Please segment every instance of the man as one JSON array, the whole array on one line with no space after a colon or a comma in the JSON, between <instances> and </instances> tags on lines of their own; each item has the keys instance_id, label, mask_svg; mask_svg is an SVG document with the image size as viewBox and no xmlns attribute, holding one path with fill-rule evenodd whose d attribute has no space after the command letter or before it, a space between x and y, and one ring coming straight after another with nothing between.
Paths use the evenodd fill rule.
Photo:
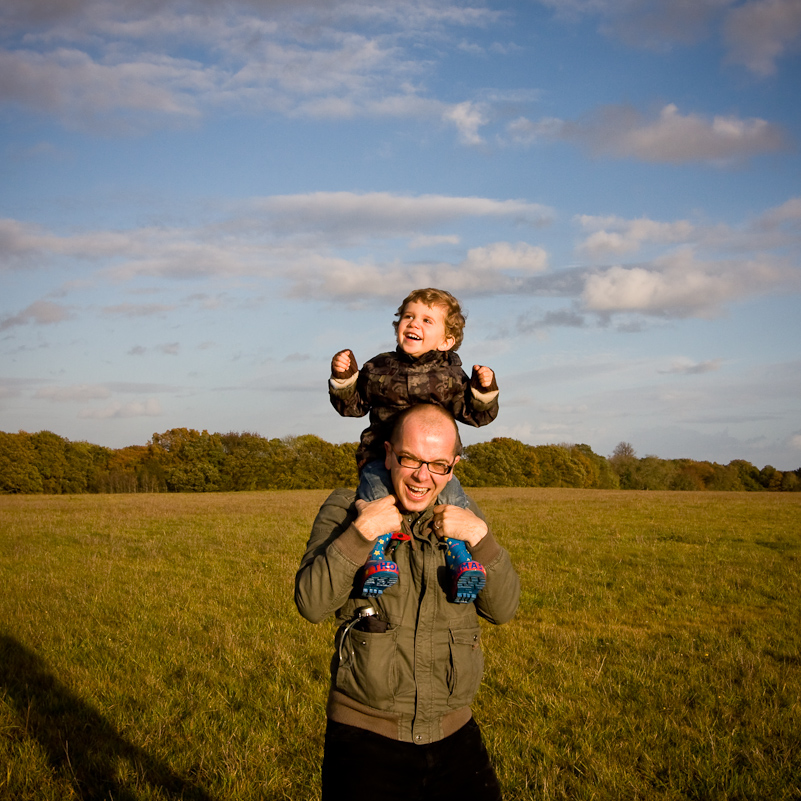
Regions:
<instances>
[{"instance_id":1,"label":"man","mask_svg":"<svg viewBox=\"0 0 801 801\"><path fill-rule=\"evenodd\" d=\"M334 490L319 511L296 578L295 601L301 614L315 624L334 614L339 624L328 704L323 776L323 800L374 798L383 801L419 799L498 801L500 789L469 707L481 681L483 666L478 615L497 625L510 620L516 611L521 586L506 551L497 543L475 504L467 509L435 503L460 457L461 445L454 419L438 405L417 405L403 412L384 451L395 494L369 503L356 499L353 490ZM449 586L442 538L465 540L472 555L486 567L486 584L474 603L459 604L448 601ZM388 531L401 532L392 539L400 575L399 582L371 600L357 597L357 576L375 540Z\"/></svg>"}]
</instances>

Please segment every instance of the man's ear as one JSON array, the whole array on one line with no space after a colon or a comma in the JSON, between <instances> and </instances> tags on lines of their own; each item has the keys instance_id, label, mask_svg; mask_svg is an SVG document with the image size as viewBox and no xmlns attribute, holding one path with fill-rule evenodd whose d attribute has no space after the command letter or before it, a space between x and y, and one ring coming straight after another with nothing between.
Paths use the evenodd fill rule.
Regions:
<instances>
[{"instance_id":1,"label":"man's ear","mask_svg":"<svg viewBox=\"0 0 801 801\"><path fill-rule=\"evenodd\" d=\"M455 337L448 335L438 348L439 351L447 351L451 350L454 346L456 342Z\"/></svg>"},{"instance_id":2,"label":"man's ear","mask_svg":"<svg viewBox=\"0 0 801 801\"><path fill-rule=\"evenodd\" d=\"M448 481L449 481L454 477L454 473L453 468L450 473L448 475ZM460 461L461 457L457 455L455 458L454 463L453 462L454 466Z\"/></svg>"}]
</instances>

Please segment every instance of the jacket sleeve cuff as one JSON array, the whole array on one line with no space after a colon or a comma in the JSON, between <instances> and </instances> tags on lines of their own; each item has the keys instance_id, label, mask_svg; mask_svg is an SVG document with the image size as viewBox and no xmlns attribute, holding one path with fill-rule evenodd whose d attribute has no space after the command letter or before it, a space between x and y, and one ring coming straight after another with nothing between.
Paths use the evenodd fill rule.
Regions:
<instances>
[{"instance_id":1,"label":"jacket sleeve cuff","mask_svg":"<svg viewBox=\"0 0 801 801\"><path fill-rule=\"evenodd\" d=\"M475 401L484 406L489 406L495 403L499 393L499 389L492 390L480 391L471 385L471 390Z\"/></svg>"},{"instance_id":2,"label":"jacket sleeve cuff","mask_svg":"<svg viewBox=\"0 0 801 801\"><path fill-rule=\"evenodd\" d=\"M329 389L331 392L338 393L346 392L355 386L359 374L358 372L347 378L342 379L334 378L333 376L329 378Z\"/></svg>"},{"instance_id":3,"label":"jacket sleeve cuff","mask_svg":"<svg viewBox=\"0 0 801 801\"><path fill-rule=\"evenodd\" d=\"M495 538L491 530L488 530L487 534L483 537L475 547L469 548L471 555L478 561L485 565L490 563L499 556L502 550L501 547Z\"/></svg>"}]
</instances>

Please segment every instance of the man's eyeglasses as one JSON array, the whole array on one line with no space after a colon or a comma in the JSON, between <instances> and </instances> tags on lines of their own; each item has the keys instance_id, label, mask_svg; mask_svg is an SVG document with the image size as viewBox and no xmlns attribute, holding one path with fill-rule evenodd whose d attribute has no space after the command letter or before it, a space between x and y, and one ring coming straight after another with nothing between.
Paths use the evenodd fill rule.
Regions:
<instances>
[{"instance_id":1,"label":"man's eyeglasses","mask_svg":"<svg viewBox=\"0 0 801 801\"><path fill-rule=\"evenodd\" d=\"M399 454L392 448L393 453L400 466L412 469L418 469L424 464L432 474L441 475L447 475L451 473L455 464L450 464L443 461L436 461L430 462L418 459L406 454Z\"/></svg>"}]
</instances>

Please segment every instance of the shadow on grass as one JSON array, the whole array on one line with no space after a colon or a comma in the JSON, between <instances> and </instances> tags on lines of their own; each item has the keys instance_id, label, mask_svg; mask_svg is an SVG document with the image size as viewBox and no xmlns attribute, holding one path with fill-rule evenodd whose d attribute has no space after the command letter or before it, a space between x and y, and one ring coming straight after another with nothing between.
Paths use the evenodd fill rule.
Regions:
<instances>
[{"instance_id":1,"label":"shadow on grass","mask_svg":"<svg viewBox=\"0 0 801 801\"><path fill-rule=\"evenodd\" d=\"M16 707L24 737L35 739L44 751L52 767L69 776L76 795L85 801L99 801L112 798L116 801L136 801L140 795L130 781L119 779L116 768L120 760L126 761L136 774L135 784L141 788L147 786L168 796L193 801L214 801L208 793L175 773L165 764L148 755L144 750L123 738L108 721L91 706L77 696L50 674L41 658L11 637L0 634L0 687L5 689L8 700Z\"/></svg>"}]
</instances>

